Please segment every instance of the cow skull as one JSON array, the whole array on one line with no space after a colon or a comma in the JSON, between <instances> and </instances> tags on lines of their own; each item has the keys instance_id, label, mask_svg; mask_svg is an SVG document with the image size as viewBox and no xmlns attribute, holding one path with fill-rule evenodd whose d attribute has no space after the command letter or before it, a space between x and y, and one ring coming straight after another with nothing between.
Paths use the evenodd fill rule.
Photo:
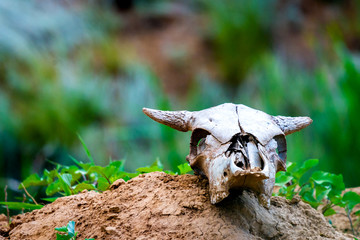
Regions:
<instances>
[{"instance_id":1,"label":"cow skull","mask_svg":"<svg viewBox=\"0 0 360 240\"><path fill-rule=\"evenodd\" d=\"M230 102L204 110L195 112L183 111L163 111L144 108L144 113L154 120L183 132L192 131L190 146L190 153L186 158L195 173L206 176L209 181L210 200L212 204L218 203L228 196L230 189L250 189L257 193L258 199L263 206L268 207L275 182L276 171L286 171L286 153L287 149L285 136L308 126L313 121L308 117L294 117L272 116L244 105L235 105Z\"/></svg>"}]
</instances>

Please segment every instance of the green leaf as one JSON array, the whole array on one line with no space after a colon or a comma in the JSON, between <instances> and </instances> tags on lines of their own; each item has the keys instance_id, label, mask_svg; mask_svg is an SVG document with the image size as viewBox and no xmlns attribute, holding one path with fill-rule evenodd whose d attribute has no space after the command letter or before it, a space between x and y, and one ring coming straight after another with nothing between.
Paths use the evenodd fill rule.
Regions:
<instances>
[{"instance_id":1,"label":"green leaf","mask_svg":"<svg viewBox=\"0 0 360 240\"><path fill-rule=\"evenodd\" d=\"M323 214L325 216L329 216L337 213L336 212L333 208L332 208L330 208L326 210Z\"/></svg>"},{"instance_id":2,"label":"green leaf","mask_svg":"<svg viewBox=\"0 0 360 240\"><path fill-rule=\"evenodd\" d=\"M80 179L83 175L84 174L86 174L86 171L82 169L79 169L77 166L73 165L71 166L66 166L59 172L62 174L70 174L71 176L71 185Z\"/></svg>"},{"instance_id":3,"label":"green leaf","mask_svg":"<svg viewBox=\"0 0 360 240\"><path fill-rule=\"evenodd\" d=\"M312 168L319 164L319 160L317 159L310 159L306 161L302 164L302 166L297 169L293 172L293 176L299 179L308 171Z\"/></svg>"},{"instance_id":4,"label":"green leaf","mask_svg":"<svg viewBox=\"0 0 360 240\"><path fill-rule=\"evenodd\" d=\"M152 172L161 171L159 172L163 171L163 169L158 167L159 166L154 166L150 167L144 167L136 169L136 171L142 174L144 173L148 173Z\"/></svg>"},{"instance_id":5,"label":"green leaf","mask_svg":"<svg viewBox=\"0 0 360 240\"><path fill-rule=\"evenodd\" d=\"M72 177L70 174L61 174L57 173L58 178L61 185L62 190L64 191L66 196L68 196L72 195L71 181Z\"/></svg>"},{"instance_id":6,"label":"green leaf","mask_svg":"<svg viewBox=\"0 0 360 240\"><path fill-rule=\"evenodd\" d=\"M286 192L285 197L290 200L296 195L295 189L297 185L293 184L294 185L291 185L286 188Z\"/></svg>"},{"instance_id":7,"label":"green leaf","mask_svg":"<svg viewBox=\"0 0 360 240\"><path fill-rule=\"evenodd\" d=\"M183 163L185 164L181 164L176 167L179 169L180 173L180 175L185 174L191 171L192 171L192 169L188 163Z\"/></svg>"},{"instance_id":8,"label":"green leaf","mask_svg":"<svg viewBox=\"0 0 360 240\"><path fill-rule=\"evenodd\" d=\"M67 226L63 226L61 227L55 228L56 231L63 232L67 233L68 231Z\"/></svg>"},{"instance_id":9,"label":"green leaf","mask_svg":"<svg viewBox=\"0 0 360 240\"><path fill-rule=\"evenodd\" d=\"M61 184L59 180L56 180L56 181L49 184L48 187L47 187L45 192L47 196L51 196L58 192L62 191L62 189Z\"/></svg>"},{"instance_id":10,"label":"green leaf","mask_svg":"<svg viewBox=\"0 0 360 240\"><path fill-rule=\"evenodd\" d=\"M314 208L316 209L322 202L320 201L316 201L318 200L314 198L314 188L309 184L308 184L304 186L303 187L300 191L299 194L302 198L302 200L308 203Z\"/></svg>"},{"instance_id":11,"label":"green leaf","mask_svg":"<svg viewBox=\"0 0 360 240\"><path fill-rule=\"evenodd\" d=\"M354 192L350 191L348 192L346 192L343 196L343 200L346 204L350 211L358 204L360 203L360 195Z\"/></svg>"},{"instance_id":12,"label":"green leaf","mask_svg":"<svg viewBox=\"0 0 360 240\"><path fill-rule=\"evenodd\" d=\"M49 198L40 198L43 200L49 202L53 202L57 199L59 198L57 197L53 197Z\"/></svg>"},{"instance_id":13,"label":"green leaf","mask_svg":"<svg viewBox=\"0 0 360 240\"><path fill-rule=\"evenodd\" d=\"M46 177L47 184L51 184L57 176L58 171L56 170L58 169L54 169L50 171L49 171L45 169L43 173L43 176Z\"/></svg>"},{"instance_id":14,"label":"green leaf","mask_svg":"<svg viewBox=\"0 0 360 240\"><path fill-rule=\"evenodd\" d=\"M100 191L104 191L108 189L110 185L107 180L107 179L103 177L99 177L97 180L97 189Z\"/></svg>"},{"instance_id":15,"label":"green leaf","mask_svg":"<svg viewBox=\"0 0 360 240\"><path fill-rule=\"evenodd\" d=\"M63 235L58 233L56 233L56 240L71 240L71 237L67 235Z\"/></svg>"},{"instance_id":16,"label":"green leaf","mask_svg":"<svg viewBox=\"0 0 360 240\"><path fill-rule=\"evenodd\" d=\"M336 194L338 195L329 196L329 198L332 203L341 207L343 207L342 204L342 198L341 194Z\"/></svg>"},{"instance_id":17,"label":"green leaf","mask_svg":"<svg viewBox=\"0 0 360 240\"><path fill-rule=\"evenodd\" d=\"M320 184L329 183L335 186L338 186L339 182L338 184L339 180L343 185L343 179L341 174L337 175L322 171L317 171L312 174L312 179L316 182L314 183Z\"/></svg>"},{"instance_id":18,"label":"green leaf","mask_svg":"<svg viewBox=\"0 0 360 240\"><path fill-rule=\"evenodd\" d=\"M37 204L26 203L18 202L0 202L0 205L4 205L8 206L9 209L19 210L26 209L31 210L40 209L44 206L43 205Z\"/></svg>"},{"instance_id":19,"label":"green leaf","mask_svg":"<svg viewBox=\"0 0 360 240\"><path fill-rule=\"evenodd\" d=\"M91 166L95 166L94 165L93 163L82 163L81 161L77 161L75 158L70 155L69 156L70 158L73 162L86 171L88 171L88 170Z\"/></svg>"},{"instance_id":20,"label":"green leaf","mask_svg":"<svg viewBox=\"0 0 360 240\"><path fill-rule=\"evenodd\" d=\"M290 173L281 171L277 173L276 174L275 185L278 186L285 187L287 183L289 183L293 178Z\"/></svg>"},{"instance_id":21,"label":"green leaf","mask_svg":"<svg viewBox=\"0 0 360 240\"><path fill-rule=\"evenodd\" d=\"M332 189L331 190L331 186L327 186L317 185L315 187L316 193L315 191L315 196L317 201L321 201L325 198L326 198L329 193Z\"/></svg>"},{"instance_id":22,"label":"green leaf","mask_svg":"<svg viewBox=\"0 0 360 240\"><path fill-rule=\"evenodd\" d=\"M18 189L23 189L23 188L22 184L23 184L25 188L32 186L45 186L47 185L47 181L39 177L38 174L33 174L28 177L19 185Z\"/></svg>"},{"instance_id":23,"label":"green leaf","mask_svg":"<svg viewBox=\"0 0 360 240\"><path fill-rule=\"evenodd\" d=\"M75 230L75 221L69 221L69 223L67 225L68 235L72 237L74 237L76 235Z\"/></svg>"},{"instance_id":24,"label":"green leaf","mask_svg":"<svg viewBox=\"0 0 360 240\"><path fill-rule=\"evenodd\" d=\"M74 189L75 194L76 193L80 192L84 190L95 190L96 188L91 184L82 182L82 183L77 184Z\"/></svg>"},{"instance_id":25,"label":"green leaf","mask_svg":"<svg viewBox=\"0 0 360 240\"><path fill-rule=\"evenodd\" d=\"M91 155L89 150L86 145L84 141L79 134L77 134L79 139L81 142L86 153L86 154L88 157L92 165L94 165L94 161Z\"/></svg>"}]
</instances>

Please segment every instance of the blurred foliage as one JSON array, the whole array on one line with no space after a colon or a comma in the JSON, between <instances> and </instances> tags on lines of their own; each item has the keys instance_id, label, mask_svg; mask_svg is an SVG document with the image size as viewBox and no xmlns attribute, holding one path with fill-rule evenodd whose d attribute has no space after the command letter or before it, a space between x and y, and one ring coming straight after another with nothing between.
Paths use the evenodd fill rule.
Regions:
<instances>
[{"instance_id":1,"label":"blurred foliage","mask_svg":"<svg viewBox=\"0 0 360 240\"><path fill-rule=\"evenodd\" d=\"M72 163L69 154L78 159L86 157L77 138L77 133L81 135L93 153L94 164L105 166L113 159L126 159L125 170L130 172L142 166L150 165L158 156L164 164L164 168L176 171L178 165L184 163L188 149L190 133L182 133L153 122L142 113L141 108L147 107L169 110L187 109L198 110L228 102L241 103L275 115L308 115L315 121L305 130L288 136L288 161L299 162L311 158L319 158L319 169L342 175L347 186L360 185L357 171L360 167L360 139L360 126L357 122L360 115L357 109L360 87L359 82L360 74L359 57L347 48L348 36L358 37L359 21L336 21L325 27L331 41L321 50L322 42L313 36L312 50L316 53L317 64L310 70L290 63L275 51L273 40L274 19L277 1L238 1L234 0L218 1L183 1L194 10L184 14L195 14L205 18L203 30L199 35L214 58L216 78L202 69L195 72L186 96L181 98L167 94L158 76L144 62L128 42L123 41L123 35L136 34L136 30L131 29L131 19L124 16L162 14L173 7L169 1L130 1L129 5L118 7L118 1L79 1L71 4L65 1L37 1L1 0L0 8L0 188L8 184L8 199L16 199L23 193L17 189L20 181L31 175L53 167L50 161L68 165ZM4 193L0 190L0 200L4 200ZM129 32L122 32L127 23ZM184 46L176 46L175 53ZM121 13L126 8L133 12ZM177 72L189 69L176 68ZM348 19L358 19L356 14ZM156 32L153 26L148 32ZM196 63L196 59L185 59ZM167 16L156 21L173 17Z\"/></svg>"},{"instance_id":2,"label":"blurred foliage","mask_svg":"<svg viewBox=\"0 0 360 240\"><path fill-rule=\"evenodd\" d=\"M209 40L213 43L217 62L223 75L223 79L228 86L230 91L244 81L247 74L262 54L270 50L271 42L271 30L273 22L269 21L273 16L275 5L275 1L263 1L259 0L251 1L225 0L223 1L204 1L205 8L209 16L210 23L208 33Z\"/></svg>"}]
</instances>

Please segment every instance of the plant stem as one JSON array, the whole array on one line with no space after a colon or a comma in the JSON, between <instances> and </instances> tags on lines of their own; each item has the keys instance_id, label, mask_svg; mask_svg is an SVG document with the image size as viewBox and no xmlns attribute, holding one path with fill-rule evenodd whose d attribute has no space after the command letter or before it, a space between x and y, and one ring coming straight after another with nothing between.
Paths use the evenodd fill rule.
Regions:
<instances>
[{"instance_id":1,"label":"plant stem","mask_svg":"<svg viewBox=\"0 0 360 240\"><path fill-rule=\"evenodd\" d=\"M37 206L38 204L34 198L28 193L23 183L21 183L22 186L25 192L33 201Z\"/></svg>"},{"instance_id":2,"label":"plant stem","mask_svg":"<svg viewBox=\"0 0 360 240\"><path fill-rule=\"evenodd\" d=\"M350 209L348 208L344 209L346 210L347 216L349 220L352 231L355 236L357 236L357 234L353 226L353 225L350 213L351 213Z\"/></svg>"}]
</instances>

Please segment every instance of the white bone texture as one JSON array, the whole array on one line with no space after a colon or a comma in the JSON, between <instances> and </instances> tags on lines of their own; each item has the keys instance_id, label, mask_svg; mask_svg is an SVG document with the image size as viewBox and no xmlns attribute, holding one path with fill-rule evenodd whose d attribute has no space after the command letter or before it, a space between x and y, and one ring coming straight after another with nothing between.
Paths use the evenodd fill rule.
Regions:
<instances>
[{"instance_id":1,"label":"white bone texture","mask_svg":"<svg viewBox=\"0 0 360 240\"><path fill-rule=\"evenodd\" d=\"M208 177L211 203L216 204L228 196L231 190L248 189L256 193L259 201L264 206L268 208L275 181L275 175L277 171L286 170L286 143L285 136L302 129L311 124L312 120L308 117L294 117L272 116L258 110L239 104L227 103L204 110L192 112L186 111L163 111L144 108L144 113L154 120L180 131L192 131L190 146L190 153L186 158L195 173Z\"/></svg>"}]
</instances>

